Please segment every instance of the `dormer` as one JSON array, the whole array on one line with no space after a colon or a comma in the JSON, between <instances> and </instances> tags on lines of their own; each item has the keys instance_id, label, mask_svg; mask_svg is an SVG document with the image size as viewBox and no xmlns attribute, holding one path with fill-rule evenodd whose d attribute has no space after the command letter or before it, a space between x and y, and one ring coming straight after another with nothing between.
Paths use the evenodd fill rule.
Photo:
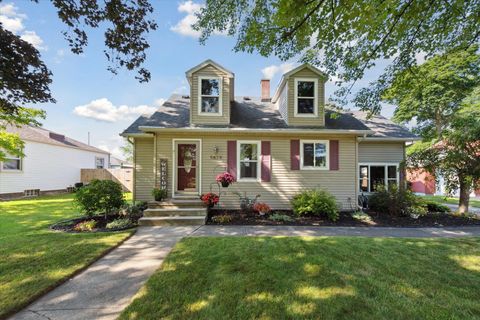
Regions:
<instances>
[{"instance_id":1,"label":"dormer","mask_svg":"<svg viewBox=\"0 0 480 320\"><path fill-rule=\"evenodd\" d=\"M325 96L325 84L327 77L322 71L308 64L304 64L284 74L276 91L273 97L272 102L278 109L285 121L290 126L316 126L321 127L325 125L325 116L324 112Z\"/></svg>"},{"instance_id":2,"label":"dormer","mask_svg":"<svg viewBox=\"0 0 480 320\"><path fill-rule=\"evenodd\" d=\"M194 67L186 72L186 76L190 86L190 125L202 125L206 124L215 125L226 125L230 124L231 103L234 99L234 74L215 62L209 59Z\"/></svg>"}]
</instances>

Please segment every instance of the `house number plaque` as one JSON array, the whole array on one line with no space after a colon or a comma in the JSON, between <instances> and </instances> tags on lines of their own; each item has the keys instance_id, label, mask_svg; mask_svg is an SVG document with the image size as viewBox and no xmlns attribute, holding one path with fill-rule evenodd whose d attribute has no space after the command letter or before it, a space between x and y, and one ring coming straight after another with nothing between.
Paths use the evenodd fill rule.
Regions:
<instances>
[{"instance_id":1,"label":"house number plaque","mask_svg":"<svg viewBox=\"0 0 480 320\"><path fill-rule=\"evenodd\" d=\"M167 189L168 173L168 160L166 159L160 159L160 167L159 169L160 177L159 179L160 189Z\"/></svg>"}]
</instances>

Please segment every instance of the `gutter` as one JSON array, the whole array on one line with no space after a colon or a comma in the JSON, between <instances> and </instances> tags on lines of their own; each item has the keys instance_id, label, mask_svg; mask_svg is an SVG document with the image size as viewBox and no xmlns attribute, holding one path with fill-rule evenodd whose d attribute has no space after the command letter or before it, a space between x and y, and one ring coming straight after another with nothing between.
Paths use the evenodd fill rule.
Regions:
<instances>
[{"instance_id":1,"label":"gutter","mask_svg":"<svg viewBox=\"0 0 480 320\"><path fill-rule=\"evenodd\" d=\"M300 133L298 134L307 133L316 133L321 134L325 133L338 134L355 134L359 135L368 134L373 134L374 132L370 130L346 130L324 129L295 129L281 128L263 129L241 128L204 128L196 127L174 128L167 128L151 126L139 126L139 130L146 132L198 132L221 133L230 133L228 132L237 133L251 132L258 133Z\"/></svg>"},{"instance_id":2,"label":"gutter","mask_svg":"<svg viewBox=\"0 0 480 320\"><path fill-rule=\"evenodd\" d=\"M356 139L360 142L365 141L376 142L374 141L381 142L402 142L419 141L422 139L418 137L407 138L387 137L367 137L363 136L365 137L359 137Z\"/></svg>"},{"instance_id":3,"label":"gutter","mask_svg":"<svg viewBox=\"0 0 480 320\"><path fill-rule=\"evenodd\" d=\"M153 137L153 134L149 133L122 133L119 135L128 139L130 137L134 137L132 138L139 137Z\"/></svg>"}]
</instances>

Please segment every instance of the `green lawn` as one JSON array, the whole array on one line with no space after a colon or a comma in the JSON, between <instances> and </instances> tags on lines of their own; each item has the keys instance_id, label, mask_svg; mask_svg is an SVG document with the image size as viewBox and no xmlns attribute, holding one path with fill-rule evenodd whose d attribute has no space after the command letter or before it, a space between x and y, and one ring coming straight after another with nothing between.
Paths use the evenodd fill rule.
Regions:
<instances>
[{"instance_id":1,"label":"green lawn","mask_svg":"<svg viewBox=\"0 0 480 320\"><path fill-rule=\"evenodd\" d=\"M0 318L13 311L23 306L36 296L60 282L76 271L95 260L101 254L127 237L131 232L87 234L69 234L50 231L47 226L57 221L78 215L77 211L72 204L72 195L42 197L37 199L0 202Z\"/></svg>"},{"instance_id":2,"label":"green lawn","mask_svg":"<svg viewBox=\"0 0 480 320\"><path fill-rule=\"evenodd\" d=\"M131 305L123 313L119 319L480 319L480 238L452 239L393 239L345 237L300 238L238 237L218 237L214 238L186 238L177 244L160 268L139 292Z\"/></svg>"},{"instance_id":3,"label":"green lawn","mask_svg":"<svg viewBox=\"0 0 480 320\"><path fill-rule=\"evenodd\" d=\"M446 203L456 205L458 206L459 201L458 198L453 197L435 196L428 195L426 196L422 196L422 198L440 203ZM470 199L469 204L470 206L475 207L480 207L480 200L472 199Z\"/></svg>"}]
</instances>

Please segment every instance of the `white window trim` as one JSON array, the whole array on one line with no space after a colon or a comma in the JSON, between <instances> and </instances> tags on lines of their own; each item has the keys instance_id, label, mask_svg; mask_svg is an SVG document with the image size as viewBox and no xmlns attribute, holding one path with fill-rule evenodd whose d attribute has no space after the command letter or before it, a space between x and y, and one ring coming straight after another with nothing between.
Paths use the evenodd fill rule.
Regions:
<instances>
[{"instance_id":1,"label":"white window trim","mask_svg":"<svg viewBox=\"0 0 480 320\"><path fill-rule=\"evenodd\" d=\"M398 186L400 184L399 171L400 164L398 163L390 163L386 162L374 163L368 162L366 163L359 163L358 165L358 169L357 184L358 192L366 194L370 194L375 192L370 191L370 187L371 171L370 167L373 166L384 166L384 178L387 182L385 186L388 191L388 180L392 180L393 178L388 179L388 166L395 166L396 168L396 181ZM362 166L367 166L368 168L368 191L364 191L360 189L359 183L361 179L360 173L361 175L360 167Z\"/></svg>"},{"instance_id":2,"label":"white window trim","mask_svg":"<svg viewBox=\"0 0 480 320\"><path fill-rule=\"evenodd\" d=\"M329 170L330 168L329 160L330 156L330 151L329 140L301 140L300 143L300 166L301 170ZM304 165L304 149L303 145L306 143L313 143L313 144L317 143L321 143L326 144L326 163L325 167L305 166Z\"/></svg>"},{"instance_id":3,"label":"white window trim","mask_svg":"<svg viewBox=\"0 0 480 320\"><path fill-rule=\"evenodd\" d=\"M103 157L96 156L95 159L95 168L98 169L106 169L105 158ZM103 166L102 168L98 168L97 165L97 160L98 160L101 159L103 160Z\"/></svg>"},{"instance_id":4,"label":"white window trim","mask_svg":"<svg viewBox=\"0 0 480 320\"><path fill-rule=\"evenodd\" d=\"M223 114L223 106L222 101L223 101L222 97L223 91L223 81L222 77L208 76L199 76L198 79L198 103L197 107L198 111L198 115L205 116L222 116ZM206 112L202 112L202 104L201 106L202 98L201 90L202 80L213 80L211 79L218 80L219 84L219 112L215 113ZM217 97L215 96L204 96L207 97Z\"/></svg>"},{"instance_id":5,"label":"white window trim","mask_svg":"<svg viewBox=\"0 0 480 320\"><path fill-rule=\"evenodd\" d=\"M318 79L316 78L295 78L294 81L294 117L305 117L309 118L314 117L318 117ZM314 82L314 95L313 99L314 101L314 113L310 114L298 113L298 82Z\"/></svg>"},{"instance_id":6,"label":"white window trim","mask_svg":"<svg viewBox=\"0 0 480 320\"><path fill-rule=\"evenodd\" d=\"M261 141L253 140L237 140L237 173L237 181L240 182L256 182L261 181L261 176L260 178L261 170ZM240 145L242 144L256 144L257 146L257 178L241 178L241 174L240 176L241 171L240 162L241 162L240 157Z\"/></svg>"},{"instance_id":7,"label":"white window trim","mask_svg":"<svg viewBox=\"0 0 480 320\"><path fill-rule=\"evenodd\" d=\"M20 162L20 169L4 169L3 166L4 162L0 162L0 171L7 173L19 173L23 172L24 166L22 157L16 157L6 156L6 160L19 160Z\"/></svg>"}]
</instances>

